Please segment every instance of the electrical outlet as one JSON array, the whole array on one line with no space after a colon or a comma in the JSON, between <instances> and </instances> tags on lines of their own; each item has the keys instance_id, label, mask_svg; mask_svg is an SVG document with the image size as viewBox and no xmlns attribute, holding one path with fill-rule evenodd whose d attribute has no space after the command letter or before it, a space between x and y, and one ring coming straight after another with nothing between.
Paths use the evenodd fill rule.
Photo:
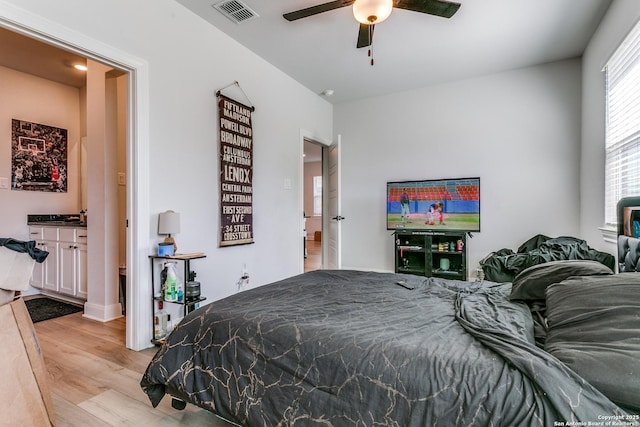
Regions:
<instances>
[{"instance_id":1,"label":"electrical outlet","mask_svg":"<svg viewBox=\"0 0 640 427\"><path fill-rule=\"evenodd\" d=\"M249 278L248 276L244 276L240 278L239 279L236 284L237 286L237 291L239 292L245 290L246 287L249 283Z\"/></svg>"},{"instance_id":2,"label":"electrical outlet","mask_svg":"<svg viewBox=\"0 0 640 427\"><path fill-rule=\"evenodd\" d=\"M244 263L242 269L242 274L236 284L238 289L238 292L242 291L249 285L249 281L250 277L248 271L246 263Z\"/></svg>"},{"instance_id":3,"label":"electrical outlet","mask_svg":"<svg viewBox=\"0 0 640 427\"><path fill-rule=\"evenodd\" d=\"M9 187L9 179L5 177L1 177L0 180L0 189L8 189Z\"/></svg>"}]
</instances>

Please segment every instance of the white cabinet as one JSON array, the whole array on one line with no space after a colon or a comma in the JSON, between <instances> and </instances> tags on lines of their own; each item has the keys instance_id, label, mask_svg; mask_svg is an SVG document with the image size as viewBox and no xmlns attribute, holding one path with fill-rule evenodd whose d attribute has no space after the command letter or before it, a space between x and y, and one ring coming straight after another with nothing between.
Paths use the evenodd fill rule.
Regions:
<instances>
[{"instance_id":1,"label":"white cabinet","mask_svg":"<svg viewBox=\"0 0 640 427\"><path fill-rule=\"evenodd\" d=\"M36 288L49 290L57 292L58 290L58 229L49 227L30 227L29 231L31 239L36 241L36 248L49 252L46 260L42 263L35 263L31 282L31 286Z\"/></svg>"},{"instance_id":2,"label":"white cabinet","mask_svg":"<svg viewBox=\"0 0 640 427\"><path fill-rule=\"evenodd\" d=\"M88 263L87 257L88 253L87 249L87 245L82 243L78 243L76 251L76 264L75 268L76 280L76 295L78 298L87 299L88 291L87 262Z\"/></svg>"},{"instance_id":3,"label":"white cabinet","mask_svg":"<svg viewBox=\"0 0 640 427\"><path fill-rule=\"evenodd\" d=\"M76 292L76 273L75 275L77 261L76 252L77 248L73 242L64 242L60 244L59 263L59 292L74 296Z\"/></svg>"},{"instance_id":4,"label":"white cabinet","mask_svg":"<svg viewBox=\"0 0 640 427\"><path fill-rule=\"evenodd\" d=\"M45 250L49 252L47 259L43 264L44 278L43 289L49 290L57 292L58 288L59 255L59 244L54 241L43 241L41 249Z\"/></svg>"},{"instance_id":5,"label":"white cabinet","mask_svg":"<svg viewBox=\"0 0 640 427\"><path fill-rule=\"evenodd\" d=\"M63 293L81 298L86 299L87 295L87 281L86 268L87 260L86 229L82 228L60 228L59 233L59 291Z\"/></svg>"},{"instance_id":6,"label":"white cabinet","mask_svg":"<svg viewBox=\"0 0 640 427\"><path fill-rule=\"evenodd\" d=\"M44 263L35 265L31 286L50 291L63 293L67 295L87 299L87 276L86 272L87 262L87 228L63 227L52 227L48 226L36 227L31 226L30 231L31 238L35 240L38 248L48 251L49 255Z\"/></svg>"}]
</instances>

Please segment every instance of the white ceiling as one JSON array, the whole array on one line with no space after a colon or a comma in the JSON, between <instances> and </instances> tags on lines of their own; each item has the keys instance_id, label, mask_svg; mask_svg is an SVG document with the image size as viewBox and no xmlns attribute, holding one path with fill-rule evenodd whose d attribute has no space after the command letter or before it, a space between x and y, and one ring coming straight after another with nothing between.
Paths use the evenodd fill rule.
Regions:
<instances>
[{"instance_id":1,"label":"white ceiling","mask_svg":"<svg viewBox=\"0 0 640 427\"><path fill-rule=\"evenodd\" d=\"M449 19L398 9L394 9L390 17L375 27L374 46L375 66L370 65L366 49L356 49L358 25L349 6L292 22L285 20L281 14L326 2L322 0L240 0L260 16L237 25L211 6L221 0L176 0L317 94L331 88L335 95L327 98L332 104L410 89L580 56L611 0L458 0L461 4L459 11Z\"/></svg>"},{"instance_id":2,"label":"white ceiling","mask_svg":"<svg viewBox=\"0 0 640 427\"><path fill-rule=\"evenodd\" d=\"M370 65L366 49L355 49L358 26L349 6L292 22L286 21L281 14L323 3L323 0L240 0L258 14L257 18L236 24L212 7L221 0L176 0L317 94L329 88L335 91L327 100L337 103L390 93L409 90L420 87L580 56L611 0L458 0L462 5L451 20L394 8L390 18L376 26L373 45L375 66ZM75 55L0 28L0 65L78 87L84 86L84 75L70 67L70 63L85 60Z\"/></svg>"}]
</instances>

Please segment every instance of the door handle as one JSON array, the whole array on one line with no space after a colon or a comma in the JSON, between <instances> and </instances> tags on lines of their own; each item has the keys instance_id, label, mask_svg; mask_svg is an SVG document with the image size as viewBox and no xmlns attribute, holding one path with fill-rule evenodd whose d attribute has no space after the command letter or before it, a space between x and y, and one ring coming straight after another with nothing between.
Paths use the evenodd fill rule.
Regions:
<instances>
[{"instance_id":1,"label":"door handle","mask_svg":"<svg viewBox=\"0 0 640 427\"><path fill-rule=\"evenodd\" d=\"M333 220L340 221L345 219L346 218L339 215L337 216L335 216L331 218Z\"/></svg>"}]
</instances>

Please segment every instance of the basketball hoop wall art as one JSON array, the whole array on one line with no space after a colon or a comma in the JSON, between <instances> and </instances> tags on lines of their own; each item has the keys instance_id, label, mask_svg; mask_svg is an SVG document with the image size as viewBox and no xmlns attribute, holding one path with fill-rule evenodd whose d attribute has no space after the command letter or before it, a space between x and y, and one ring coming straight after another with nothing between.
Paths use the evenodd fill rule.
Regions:
<instances>
[{"instance_id":1,"label":"basketball hoop wall art","mask_svg":"<svg viewBox=\"0 0 640 427\"><path fill-rule=\"evenodd\" d=\"M12 190L21 191L67 192L67 165L68 151L67 130L46 125L12 119Z\"/></svg>"}]
</instances>

